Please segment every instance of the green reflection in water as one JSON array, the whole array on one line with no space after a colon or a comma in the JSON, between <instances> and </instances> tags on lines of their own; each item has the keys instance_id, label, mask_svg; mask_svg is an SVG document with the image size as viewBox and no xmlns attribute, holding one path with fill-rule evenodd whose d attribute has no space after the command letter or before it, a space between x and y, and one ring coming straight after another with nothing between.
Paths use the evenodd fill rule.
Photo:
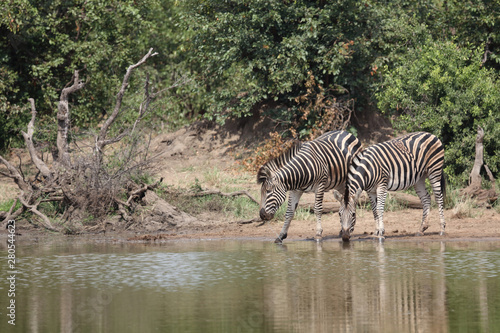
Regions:
<instances>
[{"instance_id":1,"label":"green reflection in water","mask_svg":"<svg viewBox=\"0 0 500 333\"><path fill-rule=\"evenodd\" d=\"M375 332L456 332L460 331L489 332L500 330L500 242L387 242L383 244L369 241L352 243L346 246L336 241L316 242L291 242L281 247L266 241L231 240L205 241L175 241L158 244L118 243L59 238L54 241L19 242L17 253L19 274L16 283L16 327L9 326L5 310L8 303L6 273L2 266L0 288L0 332L300 332L364 331ZM6 246L4 240L0 244L0 257L7 258Z\"/></svg>"}]
</instances>

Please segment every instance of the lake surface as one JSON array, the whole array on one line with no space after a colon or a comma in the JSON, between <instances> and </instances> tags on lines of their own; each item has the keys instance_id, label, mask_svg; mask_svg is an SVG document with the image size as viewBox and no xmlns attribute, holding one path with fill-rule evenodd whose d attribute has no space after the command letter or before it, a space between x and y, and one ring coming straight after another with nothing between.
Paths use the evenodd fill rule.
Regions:
<instances>
[{"instance_id":1,"label":"lake surface","mask_svg":"<svg viewBox=\"0 0 500 333\"><path fill-rule=\"evenodd\" d=\"M220 240L174 241L152 244L84 240L78 237L34 242L18 241L16 252L18 273L16 277L16 326L8 325L7 308L9 304L6 243L3 238L0 247L1 267L0 298L0 332L500 332L500 241L398 242L359 241L344 245L337 240L318 243L311 241L290 241L281 247L267 240Z\"/></svg>"}]
</instances>

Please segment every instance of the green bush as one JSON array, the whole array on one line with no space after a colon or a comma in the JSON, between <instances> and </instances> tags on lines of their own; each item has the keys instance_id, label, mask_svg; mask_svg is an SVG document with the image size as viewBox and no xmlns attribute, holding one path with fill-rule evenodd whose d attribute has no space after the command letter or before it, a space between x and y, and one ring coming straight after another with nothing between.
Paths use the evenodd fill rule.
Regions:
<instances>
[{"instance_id":1,"label":"green bush","mask_svg":"<svg viewBox=\"0 0 500 333\"><path fill-rule=\"evenodd\" d=\"M401 57L393 68L385 67L383 80L376 95L379 108L384 112L392 116L395 128L407 131L426 131L437 135L445 146L445 171L453 185L464 185L474 162L477 127L481 126L485 130L484 147L485 162L496 176L500 172L500 111L500 80L496 71L482 67L482 50L461 47L452 42L437 42L429 41L420 47L411 49L408 53Z\"/></svg>"},{"instance_id":2,"label":"green bush","mask_svg":"<svg viewBox=\"0 0 500 333\"><path fill-rule=\"evenodd\" d=\"M151 46L158 54L146 68L146 72L150 75L152 84L160 89L169 86L182 76L189 75L189 69L183 65L184 58L183 45L189 37L189 32L179 26L179 11L182 7L174 0L159 0L145 1L129 0L117 1L47 0L37 1L20 0L16 1L3 1L0 5L0 96L0 151L20 141L19 130L23 130L30 117L28 99L34 97L39 114L37 120L43 124L40 128L56 123L55 115L61 90L71 80L74 70L79 69L82 80L88 80L86 88L70 96L72 128L91 128L104 119L112 112L116 95L127 67L141 59ZM166 94L167 100L157 102L153 115L161 120L175 112L176 117L172 117L173 122L180 122L183 117L199 101L186 96L194 96L193 88L181 87ZM123 102L124 108L129 111L128 121L135 119L137 101L142 97L144 77L136 76L130 80L129 92ZM54 140L38 132L34 134L39 141L50 141Z\"/></svg>"}]
</instances>

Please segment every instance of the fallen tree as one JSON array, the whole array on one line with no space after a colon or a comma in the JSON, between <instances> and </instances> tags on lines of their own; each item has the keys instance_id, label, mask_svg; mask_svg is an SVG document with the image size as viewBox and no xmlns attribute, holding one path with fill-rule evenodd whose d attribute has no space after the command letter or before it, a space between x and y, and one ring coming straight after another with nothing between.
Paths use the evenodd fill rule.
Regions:
<instances>
[{"instance_id":1,"label":"fallen tree","mask_svg":"<svg viewBox=\"0 0 500 333\"><path fill-rule=\"evenodd\" d=\"M26 211L32 215L27 220L33 224L55 232L78 232L88 227L82 224L78 225L76 221L89 220L96 220L114 211L119 213L125 221L129 220L137 201L143 197L146 191L159 185L138 184L130 180L149 167L155 156L148 156L149 143L137 129L140 123L148 113L152 101L161 93L185 82L184 78L167 88L155 93L150 92L148 76L144 86L144 96L138 108L135 122L127 128L120 131L111 137L111 128L118 118L123 115L122 103L132 72L156 54L151 50L138 62L129 66L126 71L112 112L94 136L87 141L92 143L82 146L73 141L70 148L71 116L69 101L70 95L85 87L86 83L80 79L79 71L75 70L72 79L61 93L57 113L57 134L55 154L50 162L38 151L33 138L37 112L34 100L30 98L31 110L31 119L27 127L27 132L21 132L30 157L30 164L36 172L32 178L25 175L21 166L17 167L0 155L0 162L7 168L0 171L3 175L12 179L19 188L20 192L7 213L3 214L2 228L10 220L17 218ZM48 203L52 203L51 210L56 210L55 214L49 215L43 207ZM16 209L19 202L22 207ZM114 148L107 149L108 145Z\"/></svg>"}]
</instances>

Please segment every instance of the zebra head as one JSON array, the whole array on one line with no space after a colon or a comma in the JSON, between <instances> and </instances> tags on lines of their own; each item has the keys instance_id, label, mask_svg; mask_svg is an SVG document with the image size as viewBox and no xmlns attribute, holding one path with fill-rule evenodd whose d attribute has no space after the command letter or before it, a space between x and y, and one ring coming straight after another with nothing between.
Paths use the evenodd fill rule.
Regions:
<instances>
[{"instance_id":1,"label":"zebra head","mask_svg":"<svg viewBox=\"0 0 500 333\"><path fill-rule=\"evenodd\" d=\"M340 206L339 211L341 227L340 235L343 241L348 242L350 238L351 233L353 232L356 221L356 205L363 190L359 189L354 192L346 191L345 195L340 194L338 191L334 190L334 195L336 199L340 202Z\"/></svg>"},{"instance_id":2,"label":"zebra head","mask_svg":"<svg viewBox=\"0 0 500 333\"><path fill-rule=\"evenodd\" d=\"M276 212L281 205L285 200L287 191L283 183L272 173L270 169L263 165L258 172L257 177L257 183L262 184L261 191L261 201L259 209L260 216L262 220L269 220L273 218Z\"/></svg>"}]
</instances>

